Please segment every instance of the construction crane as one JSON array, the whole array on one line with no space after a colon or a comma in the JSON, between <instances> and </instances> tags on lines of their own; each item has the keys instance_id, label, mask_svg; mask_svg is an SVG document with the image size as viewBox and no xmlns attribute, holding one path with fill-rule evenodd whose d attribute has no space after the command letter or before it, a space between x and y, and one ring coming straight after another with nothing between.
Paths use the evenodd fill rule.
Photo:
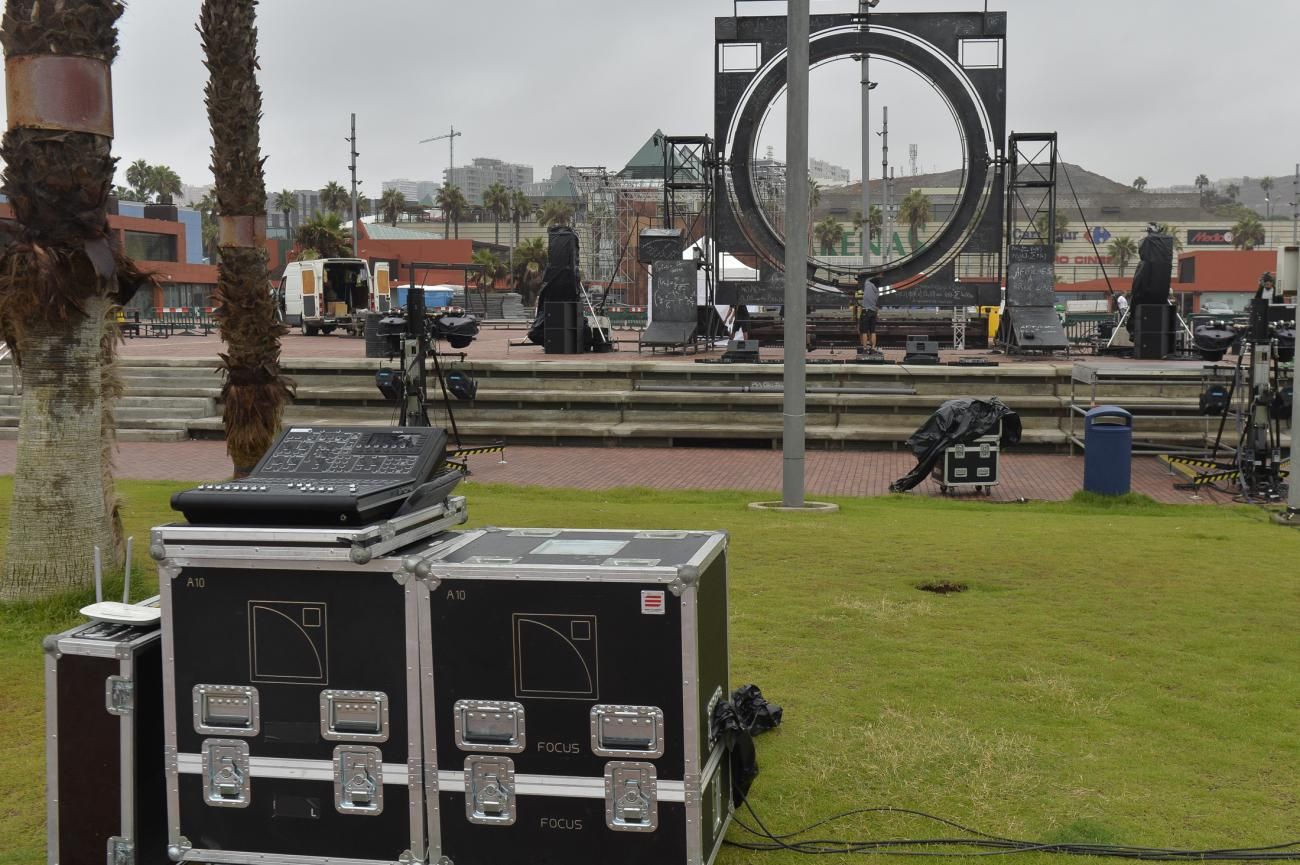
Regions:
<instances>
[{"instance_id":1,"label":"construction crane","mask_svg":"<svg viewBox=\"0 0 1300 865\"><path fill-rule=\"evenodd\" d=\"M449 140L449 166L446 181L447 186L452 184L452 170L454 167L454 138L462 135L464 133L456 131L451 125L449 133L424 139L419 142L421 144L433 142L445 139Z\"/></svg>"}]
</instances>

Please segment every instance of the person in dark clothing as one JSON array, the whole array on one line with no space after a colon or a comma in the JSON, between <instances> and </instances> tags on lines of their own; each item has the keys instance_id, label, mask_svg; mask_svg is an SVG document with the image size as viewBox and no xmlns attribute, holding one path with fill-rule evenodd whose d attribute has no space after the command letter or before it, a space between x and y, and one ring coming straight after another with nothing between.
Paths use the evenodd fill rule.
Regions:
<instances>
[{"instance_id":1,"label":"person in dark clothing","mask_svg":"<svg viewBox=\"0 0 1300 865\"><path fill-rule=\"evenodd\" d=\"M877 351L877 338L876 334L878 313L879 291L876 282L865 273L859 274L858 279L862 287L859 293L859 310L858 327L860 339L861 349L873 353Z\"/></svg>"}]
</instances>

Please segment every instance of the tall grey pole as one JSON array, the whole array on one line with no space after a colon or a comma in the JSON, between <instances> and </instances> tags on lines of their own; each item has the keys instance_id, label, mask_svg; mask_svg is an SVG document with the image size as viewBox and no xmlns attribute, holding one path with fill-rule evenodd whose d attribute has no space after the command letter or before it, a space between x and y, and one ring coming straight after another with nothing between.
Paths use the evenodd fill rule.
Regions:
<instances>
[{"instance_id":1,"label":"tall grey pole","mask_svg":"<svg viewBox=\"0 0 1300 865\"><path fill-rule=\"evenodd\" d=\"M889 173L888 118L888 108L886 105L883 109L882 145L882 187L884 191L882 206L882 263L888 264L892 253L893 223L891 212L890 184Z\"/></svg>"},{"instance_id":2,"label":"tall grey pole","mask_svg":"<svg viewBox=\"0 0 1300 865\"><path fill-rule=\"evenodd\" d=\"M357 159L358 153L356 149L356 114L351 113L351 134L349 139L350 151L351 186L352 246L354 259L359 257L358 190L357 173Z\"/></svg>"},{"instance_id":3,"label":"tall grey pole","mask_svg":"<svg viewBox=\"0 0 1300 865\"><path fill-rule=\"evenodd\" d=\"M1293 180L1293 230L1292 243L1295 244L1299 242L1297 235L1297 227L1300 226L1300 162L1296 166L1295 174Z\"/></svg>"},{"instance_id":4,"label":"tall grey pole","mask_svg":"<svg viewBox=\"0 0 1300 865\"><path fill-rule=\"evenodd\" d=\"M809 0L789 0L787 26L786 162L787 166L786 202L787 226L785 239L784 374L783 431L783 506L791 509L804 507L805 479L806 366L805 359L809 199L808 163L809 91Z\"/></svg>"},{"instance_id":5,"label":"tall grey pole","mask_svg":"<svg viewBox=\"0 0 1300 865\"><path fill-rule=\"evenodd\" d=\"M870 242L870 202L869 185L870 167L869 144L871 136L869 59L864 38L864 44L861 62L861 131L862 151L861 155L862 177L862 214L864 222L862 228L863 267L869 267L871 258ZM860 0L859 7L863 20L863 33L867 32L867 18L870 8L866 0Z\"/></svg>"}]
</instances>

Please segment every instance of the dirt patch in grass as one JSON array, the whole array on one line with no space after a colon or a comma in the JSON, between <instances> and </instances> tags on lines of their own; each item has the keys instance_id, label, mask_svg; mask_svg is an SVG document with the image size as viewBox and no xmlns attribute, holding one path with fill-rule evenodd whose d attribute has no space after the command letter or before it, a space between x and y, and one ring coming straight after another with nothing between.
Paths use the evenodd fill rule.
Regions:
<instances>
[{"instance_id":1,"label":"dirt patch in grass","mask_svg":"<svg viewBox=\"0 0 1300 865\"><path fill-rule=\"evenodd\" d=\"M917 589L924 591L943 595L964 592L968 590L968 585L964 583L954 582L946 580L932 580L919 583L916 586Z\"/></svg>"}]
</instances>

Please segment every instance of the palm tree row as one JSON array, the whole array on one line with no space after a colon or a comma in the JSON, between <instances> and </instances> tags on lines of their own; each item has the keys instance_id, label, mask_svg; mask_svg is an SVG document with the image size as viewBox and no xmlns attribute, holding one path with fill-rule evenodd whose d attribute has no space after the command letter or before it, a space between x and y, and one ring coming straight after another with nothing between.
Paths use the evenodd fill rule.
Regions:
<instances>
[{"instance_id":1,"label":"palm tree row","mask_svg":"<svg viewBox=\"0 0 1300 865\"><path fill-rule=\"evenodd\" d=\"M136 160L126 170L125 175L129 188L117 187L114 191L117 198L148 202L150 198L154 199L153 203L171 204L175 196L182 195L183 187L181 179L175 171L166 165L150 165L144 160Z\"/></svg>"}]
</instances>

